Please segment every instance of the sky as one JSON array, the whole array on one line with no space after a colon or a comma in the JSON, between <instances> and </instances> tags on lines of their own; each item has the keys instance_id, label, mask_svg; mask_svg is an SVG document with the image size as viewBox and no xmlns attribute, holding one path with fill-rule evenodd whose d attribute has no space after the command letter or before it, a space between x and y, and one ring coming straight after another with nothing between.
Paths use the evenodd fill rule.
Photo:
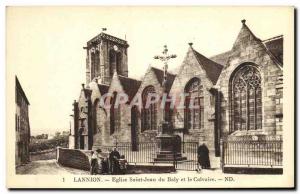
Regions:
<instances>
[{"instance_id":1,"label":"sky","mask_svg":"<svg viewBox=\"0 0 300 194\"><path fill-rule=\"evenodd\" d=\"M32 134L49 133L53 134L57 131L68 130L73 101L78 100L81 87L81 83L85 83L85 64L86 52L83 48L89 40L101 32L101 28L107 28L106 33L127 40L129 44L128 53L128 59L129 77L140 79L144 74L149 65L162 68L162 64L154 60L153 56L161 53L165 43L168 47L170 54L176 54L177 58L171 61L169 65L170 70L175 69L181 64L188 49L188 43L192 42L195 50L208 57L230 50L237 36L242 25L240 20L247 19L246 23L255 35L262 40L283 34L288 27L288 9L276 7L231 7L110 7L8 7L6 17L6 62L7 78L11 78L17 75L30 102L29 115Z\"/></svg>"}]
</instances>

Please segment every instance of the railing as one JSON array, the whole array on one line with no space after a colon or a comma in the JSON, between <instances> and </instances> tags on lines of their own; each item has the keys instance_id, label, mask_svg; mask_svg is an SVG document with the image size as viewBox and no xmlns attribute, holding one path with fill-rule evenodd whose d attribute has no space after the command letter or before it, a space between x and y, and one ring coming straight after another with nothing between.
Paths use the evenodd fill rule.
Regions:
<instances>
[{"instance_id":1,"label":"railing","mask_svg":"<svg viewBox=\"0 0 300 194\"><path fill-rule=\"evenodd\" d=\"M181 149L182 157L186 157L186 160L182 161L176 161L176 169L181 170L189 170L191 171L198 170L198 158L197 151L199 144L198 146L198 142L181 142Z\"/></svg>"},{"instance_id":2,"label":"railing","mask_svg":"<svg viewBox=\"0 0 300 194\"><path fill-rule=\"evenodd\" d=\"M223 166L237 166L241 165L250 167L253 166L273 167L278 166L282 166L282 140L249 141L233 140L228 140L223 142L222 163Z\"/></svg>"},{"instance_id":3,"label":"railing","mask_svg":"<svg viewBox=\"0 0 300 194\"><path fill-rule=\"evenodd\" d=\"M155 162L154 160L156 157L159 150L158 147L157 142L140 142L136 145L137 149L136 151L133 151L132 143L130 142L117 142L119 143L113 146L101 146L102 151L106 153L110 152L115 146L120 154L120 155L124 155L126 159L129 163L150 163L154 165L161 162ZM163 163L169 163L174 165L176 169L185 170L196 170L198 166L197 158L197 154L198 142L181 142L180 148L181 154L182 152L182 157L186 157L186 159L184 160L176 161L172 160L168 161L164 161Z\"/></svg>"},{"instance_id":4,"label":"railing","mask_svg":"<svg viewBox=\"0 0 300 194\"><path fill-rule=\"evenodd\" d=\"M103 146L101 147L104 152L108 152L114 148L116 147L120 154L120 155L124 155L127 161L131 163L149 163L153 162L157 152L157 144L154 142L146 142L138 143L136 151L133 151L132 143L130 142L120 142L116 145L112 146Z\"/></svg>"}]
</instances>

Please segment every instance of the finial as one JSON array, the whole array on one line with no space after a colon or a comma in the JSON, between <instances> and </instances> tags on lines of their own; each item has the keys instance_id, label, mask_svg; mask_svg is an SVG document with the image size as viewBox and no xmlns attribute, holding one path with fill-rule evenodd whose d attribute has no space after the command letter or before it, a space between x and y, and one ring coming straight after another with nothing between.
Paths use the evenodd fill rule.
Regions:
<instances>
[{"instance_id":1,"label":"finial","mask_svg":"<svg viewBox=\"0 0 300 194\"><path fill-rule=\"evenodd\" d=\"M193 43L191 42L189 43L188 43L191 48L193 45Z\"/></svg>"},{"instance_id":2,"label":"finial","mask_svg":"<svg viewBox=\"0 0 300 194\"><path fill-rule=\"evenodd\" d=\"M102 28L103 33L105 31L107 31L107 28Z\"/></svg>"},{"instance_id":3,"label":"finial","mask_svg":"<svg viewBox=\"0 0 300 194\"><path fill-rule=\"evenodd\" d=\"M246 21L244 18L242 21L241 19L242 24L245 25Z\"/></svg>"},{"instance_id":4,"label":"finial","mask_svg":"<svg viewBox=\"0 0 300 194\"><path fill-rule=\"evenodd\" d=\"M164 45L164 49L162 53L165 54L167 54L168 50L167 45Z\"/></svg>"},{"instance_id":5,"label":"finial","mask_svg":"<svg viewBox=\"0 0 300 194\"><path fill-rule=\"evenodd\" d=\"M82 89L84 89L85 85L84 83L80 84L82 85Z\"/></svg>"}]
</instances>

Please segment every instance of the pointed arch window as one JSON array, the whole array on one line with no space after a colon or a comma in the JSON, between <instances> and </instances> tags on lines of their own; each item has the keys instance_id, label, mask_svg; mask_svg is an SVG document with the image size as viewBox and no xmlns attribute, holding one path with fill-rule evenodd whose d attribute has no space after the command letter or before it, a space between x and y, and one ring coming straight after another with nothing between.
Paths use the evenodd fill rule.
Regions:
<instances>
[{"instance_id":1,"label":"pointed arch window","mask_svg":"<svg viewBox=\"0 0 300 194\"><path fill-rule=\"evenodd\" d=\"M115 70L118 73L116 74L121 74L122 70L122 53L120 51L110 50L109 53L109 61L110 75L112 76Z\"/></svg>"},{"instance_id":2,"label":"pointed arch window","mask_svg":"<svg viewBox=\"0 0 300 194\"><path fill-rule=\"evenodd\" d=\"M110 115L110 134L111 136L114 132L119 131L120 127L120 105L117 107L115 107L116 98L117 96L117 92L115 92L114 91L113 96L111 100Z\"/></svg>"},{"instance_id":3,"label":"pointed arch window","mask_svg":"<svg viewBox=\"0 0 300 194\"><path fill-rule=\"evenodd\" d=\"M92 80L95 76L95 72L96 58L95 50L93 49L92 48L91 55L91 78Z\"/></svg>"},{"instance_id":4,"label":"pointed arch window","mask_svg":"<svg viewBox=\"0 0 300 194\"><path fill-rule=\"evenodd\" d=\"M148 86L143 90L142 95L143 106L142 113L141 126L142 131L149 130L156 130L157 128L157 108L156 104L150 104L150 106L148 107L146 107L146 102L149 95L149 94L154 93L156 93L154 87L152 86Z\"/></svg>"},{"instance_id":5,"label":"pointed arch window","mask_svg":"<svg viewBox=\"0 0 300 194\"><path fill-rule=\"evenodd\" d=\"M185 93L188 94L188 95L185 100L184 124L184 126L187 131L191 129L195 130L204 128L204 105L203 86L199 78L192 78L187 84L185 88ZM191 103L193 103L193 106L191 106ZM199 107L197 108L192 108L194 107Z\"/></svg>"},{"instance_id":6,"label":"pointed arch window","mask_svg":"<svg viewBox=\"0 0 300 194\"><path fill-rule=\"evenodd\" d=\"M93 134L99 133L100 131L100 116L101 118L100 111L100 107L99 103L100 105L99 99L96 99L94 103L93 110L93 115L92 113L93 119Z\"/></svg>"},{"instance_id":7,"label":"pointed arch window","mask_svg":"<svg viewBox=\"0 0 300 194\"><path fill-rule=\"evenodd\" d=\"M230 94L231 106L231 126L230 130L233 132L239 130L256 130L262 128L262 102L261 98L262 94L261 89L261 77L259 72L255 66L248 64L243 66L234 73L230 84L231 90Z\"/></svg>"}]
</instances>

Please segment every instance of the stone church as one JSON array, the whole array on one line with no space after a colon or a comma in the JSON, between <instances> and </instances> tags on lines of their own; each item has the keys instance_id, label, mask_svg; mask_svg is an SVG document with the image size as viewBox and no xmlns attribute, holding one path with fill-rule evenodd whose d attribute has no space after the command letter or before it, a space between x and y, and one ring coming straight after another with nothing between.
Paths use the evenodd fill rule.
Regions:
<instances>
[{"instance_id":1,"label":"stone church","mask_svg":"<svg viewBox=\"0 0 300 194\"><path fill-rule=\"evenodd\" d=\"M195 50L192 43L188 43L185 57L176 74L168 73L167 78L166 89L170 96L180 93L187 93L185 103L189 103L190 98L196 99L192 102L198 105L198 109L189 110L189 108L168 111L167 118L173 125L174 133L179 135L184 142L205 142L210 150L218 157L220 153L220 139L250 137L266 139L282 135L283 68L283 36L278 36L265 40L259 39L248 27L245 20L242 20L242 25L237 37L231 49L215 56L207 57ZM150 66L141 80L132 79L128 77L128 61L127 50L129 46L127 41L120 39L102 32L86 43L86 84L82 84L82 88L78 100L74 100L73 107L70 143L70 148L81 149L93 149L103 146L112 145L116 142L131 142L133 146L141 142L153 142L158 134L158 127L162 119L163 110L159 108L157 104L152 104L149 109L130 107L130 101L138 94L143 98L152 93L162 93L164 75L164 71ZM128 102L116 108L105 109L99 106L101 96L107 93L115 94L120 93L126 93L129 98Z\"/></svg>"}]
</instances>

